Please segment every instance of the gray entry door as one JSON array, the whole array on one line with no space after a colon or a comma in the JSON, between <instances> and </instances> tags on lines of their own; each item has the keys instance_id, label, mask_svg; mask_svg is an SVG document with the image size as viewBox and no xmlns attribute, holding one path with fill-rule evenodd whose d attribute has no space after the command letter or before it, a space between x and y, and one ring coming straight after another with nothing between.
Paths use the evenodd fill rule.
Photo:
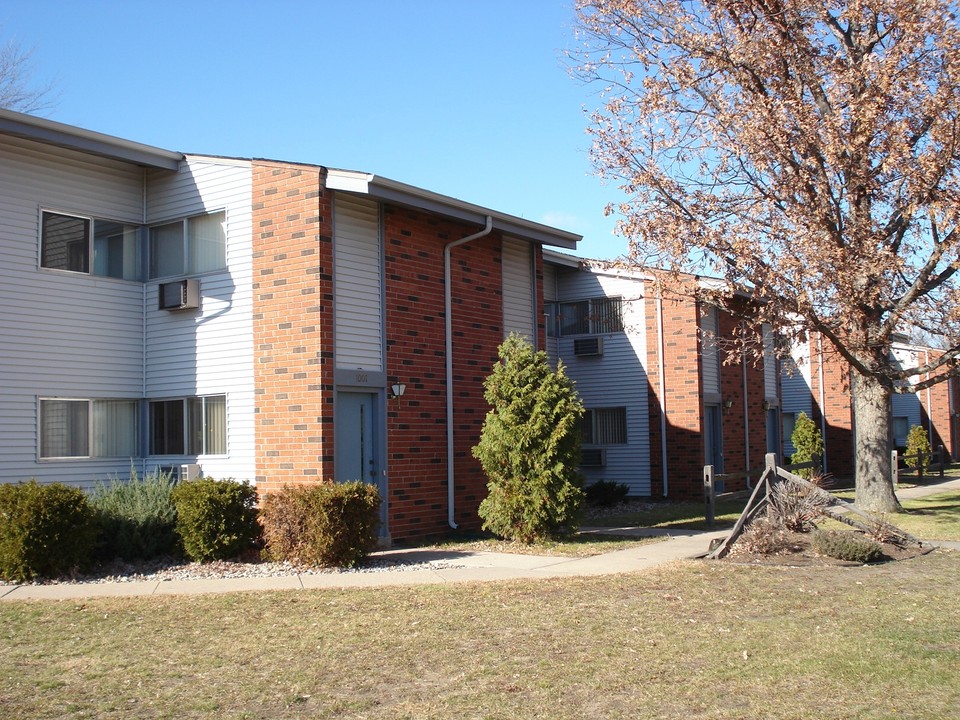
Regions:
<instances>
[{"instance_id":1,"label":"gray entry door","mask_svg":"<svg viewBox=\"0 0 960 720\"><path fill-rule=\"evenodd\" d=\"M337 399L335 433L335 478L337 482L346 482L358 480L378 485L379 474L375 416L377 395L368 393L346 392L338 392Z\"/></svg>"},{"instance_id":2,"label":"gray entry door","mask_svg":"<svg viewBox=\"0 0 960 720\"><path fill-rule=\"evenodd\" d=\"M704 420L703 433L704 437L705 465L713 465L715 474L723 473L722 434L722 413L720 405L704 405Z\"/></svg>"}]
</instances>

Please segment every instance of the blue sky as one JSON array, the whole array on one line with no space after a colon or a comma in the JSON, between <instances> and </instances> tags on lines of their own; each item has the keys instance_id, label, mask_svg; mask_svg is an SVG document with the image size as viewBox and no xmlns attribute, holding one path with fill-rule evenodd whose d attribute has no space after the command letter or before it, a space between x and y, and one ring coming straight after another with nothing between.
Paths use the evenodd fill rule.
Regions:
<instances>
[{"instance_id":1,"label":"blue sky","mask_svg":"<svg viewBox=\"0 0 960 720\"><path fill-rule=\"evenodd\" d=\"M572 0L171 0L7 0L0 7L0 37L34 48L33 69L36 82L53 81L59 97L48 118L181 152L288 160L370 172L584 235L579 254L610 259L624 253L627 242L613 235L614 220L603 216L604 205L620 195L591 174L586 111L598 104L597 88L585 86L569 76L562 51L574 47Z\"/></svg>"}]
</instances>

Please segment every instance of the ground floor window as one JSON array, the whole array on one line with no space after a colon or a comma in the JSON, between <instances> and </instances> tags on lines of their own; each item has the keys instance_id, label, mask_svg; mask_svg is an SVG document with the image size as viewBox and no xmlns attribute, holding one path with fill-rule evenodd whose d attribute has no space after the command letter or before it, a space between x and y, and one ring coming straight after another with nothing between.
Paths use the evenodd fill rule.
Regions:
<instances>
[{"instance_id":1,"label":"ground floor window","mask_svg":"<svg viewBox=\"0 0 960 720\"><path fill-rule=\"evenodd\" d=\"M139 400L41 398L39 405L39 454L41 458L114 457L136 457L139 453L138 445L139 431Z\"/></svg>"},{"instance_id":2,"label":"ground floor window","mask_svg":"<svg viewBox=\"0 0 960 720\"><path fill-rule=\"evenodd\" d=\"M583 445L604 445L627 444L627 436L626 407L614 407L612 408L597 408L585 410L581 423L582 441Z\"/></svg>"},{"instance_id":3,"label":"ground floor window","mask_svg":"<svg viewBox=\"0 0 960 720\"><path fill-rule=\"evenodd\" d=\"M151 401L149 405L150 433L150 455L221 455L227 453L226 430L226 395L216 395Z\"/></svg>"}]
</instances>

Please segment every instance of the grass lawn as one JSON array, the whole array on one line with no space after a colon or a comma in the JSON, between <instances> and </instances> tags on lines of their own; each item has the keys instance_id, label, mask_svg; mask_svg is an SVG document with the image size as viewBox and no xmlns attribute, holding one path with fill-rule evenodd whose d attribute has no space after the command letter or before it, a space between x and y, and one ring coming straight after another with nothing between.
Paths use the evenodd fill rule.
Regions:
<instances>
[{"instance_id":1,"label":"grass lawn","mask_svg":"<svg viewBox=\"0 0 960 720\"><path fill-rule=\"evenodd\" d=\"M0 604L0 716L14 718L454 718L618 718L811 720L825 718L955 718L960 699L960 553L938 552L909 561L857 568L775 568L689 561L641 574L592 578L340 591L289 592Z\"/></svg>"},{"instance_id":2,"label":"grass lawn","mask_svg":"<svg viewBox=\"0 0 960 720\"><path fill-rule=\"evenodd\" d=\"M490 537L486 538L463 540L452 539L434 543L429 546L444 550L464 551L501 552L523 554L570 557L588 557L612 552L655 542L659 542L664 538L644 538L582 534L559 540L527 544Z\"/></svg>"},{"instance_id":3,"label":"grass lawn","mask_svg":"<svg viewBox=\"0 0 960 720\"><path fill-rule=\"evenodd\" d=\"M915 499L902 501L904 512L892 514L887 517L888 521L917 537L923 539L960 541L960 492L950 491Z\"/></svg>"},{"instance_id":4,"label":"grass lawn","mask_svg":"<svg viewBox=\"0 0 960 720\"><path fill-rule=\"evenodd\" d=\"M732 527L746 504L746 498L741 499L721 499L716 502L715 513L715 523L713 527L708 526L705 519L705 504L701 502L659 502L642 505L640 510L624 514L587 520L583 524L601 527L624 527L635 526L661 528L704 530Z\"/></svg>"}]
</instances>

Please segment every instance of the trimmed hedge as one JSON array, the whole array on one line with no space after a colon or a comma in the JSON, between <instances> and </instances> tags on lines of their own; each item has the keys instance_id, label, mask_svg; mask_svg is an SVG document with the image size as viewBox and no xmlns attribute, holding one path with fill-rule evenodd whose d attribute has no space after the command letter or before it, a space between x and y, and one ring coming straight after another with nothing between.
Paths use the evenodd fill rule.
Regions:
<instances>
[{"instance_id":1,"label":"trimmed hedge","mask_svg":"<svg viewBox=\"0 0 960 720\"><path fill-rule=\"evenodd\" d=\"M149 473L141 479L133 469L128 482L115 479L108 484L98 483L89 501L98 515L101 531L99 552L102 557L109 558L119 557L128 560L140 558L146 559L175 553L178 549L178 537L175 531L177 513L172 497L172 492L176 484L170 473Z\"/></svg>"},{"instance_id":2,"label":"trimmed hedge","mask_svg":"<svg viewBox=\"0 0 960 720\"><path fill-rule=\"evenodd\" d=\"M267 494L263 500L260 515L265 545L264 556L269 560L330 567L353 567L363 560L376 546L381 498L375 486L358 481L345 483L286 487L279 491Z\"/></svg>"},{"instance_id":3,"label":"trimmed hedge","mask_svg":"<svg viewBox=\"0 0 960 720\"><path fill-rule=\"evenodd\" d=\"M183 482L175 486L171 495L177 514L175 530L180 539L184 552L190 559L202 562L236 557L253 547L259 538L260 528L257 522L256 490L246 482L202 478Z\"/></svg>"},{"instance_id":4,"label":"trimmed hedge","mask_svg":"<svg viewBox=\"0 0 960 720\"><path fill-rule=\"evenodd\" d=\"M39 577L57 577L86 566L95 548L98 528L95 513L82 490L59 483L42 484L33 480L19 484L0 484L0 578L16 582L29 581Z\"/></svg>"},{"instance_id":5,"label":"trimmed hedge","mask_svg":"<svg viewBox=\"0 0 960 720\"><path fill-rule=\"evenodd\" d=\"M611 507L617 505L626 501L629 493L629 488L627 485L613 481L599 480L585 487L584 491L587 503L592 506L599 507Z\"/></svg>"},{"instance_id":6,"label":"trimmed hedge","mask_svg":"<svg viewBox=\"0 0 960 720\"><path fill-rule=\"evenodd\" d=\"M883 548L879 543L849 531L819 530L814 533L812 539L812 547L818 553L837 559L864 564L878 561L884 559Z\"/></svg>"}]
</instances>

